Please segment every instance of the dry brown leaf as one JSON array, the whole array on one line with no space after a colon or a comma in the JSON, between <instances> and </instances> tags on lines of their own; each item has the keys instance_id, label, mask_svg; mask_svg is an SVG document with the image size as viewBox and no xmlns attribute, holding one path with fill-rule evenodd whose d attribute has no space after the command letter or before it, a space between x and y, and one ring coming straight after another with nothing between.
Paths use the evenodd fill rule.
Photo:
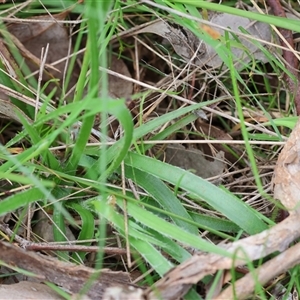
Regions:
<instances>
[{"instance_id":1,"label":"dry brown leaf","mask_svg":"<svg viewBox=\"0 0 300 300\"><path fill-rule=\"evenodd\" d=\"M133 87L133 83L123 79L119 77L108 74L109 92L112 97L117 98L128 98L132 95ZM114 54L111 58L110 65L109 69L117 73L125 76L131 79L131 75L126 65L122 59L118 59Z\"/></svg>"},{"instance_id":2,"label":"dry brown leaf","mask_svg":"<svg viewBox=\"0 0 300 300\"><path fill-rule=\"evenodd\" d=\"M48 242L53 242L55 241L54 237L53 228L53 223L52 219L53 217L52 215L48 215L48 216L41 210L39 210L37 214L37 221L34 227L33 228L33 232L42 240ZM72 241L76 240L75 236L74 235L70 229L69 226L66 226L66 231L65 235L68 241Z\"/></svg>"},{"instance_id":3,"label":"dry brown leaf","mask_svg":"<svg viewBox=\"0 0 300 300\"><path fill-rule=\"evenodd\" d=\"M15 38L13 42L18 44L17 46L23 49L23 55L27 58L26 61L32 72L38 71L40 67L41 50L46 48L47 44L49 44L49 49L46 61L47 66L53 70L48 70L48 75L45 74L43 80L46 81L53 77L63 81L64 72L66 61L61 62L52 67L50 65L55 62L67 57L70 49L70 45L69 40L70 38L66 28L61 23L57 23L56 20L64 20L70 11L66 11L59 14L53 15L46 15L29 18L21 23L14 22L9 22L7 27L9 31ZM75 84L77 80L77 72L74 70L71 85ZM21 47L18 43L19 42L23 46ZM51 72L51 76L49 76L49 72ZM40 20L40 23L35 21ZM25 54L25 50L23 48L27 49ZM57 71L53 71L54 68Z\"/></svg>"},{"instance_id":4,"label":"dry brown leaf","mask_svg":"<svg viewBox=\"0 0 300 300\"><path fill-rule=\"evenodd\" d=\"M196 126L198 130L201 134L203 134L208 137L218 140L232 140L232 137L228 134L219 128L211 124L206 123L199 119L197 119L196 124Z\"/></svg>"},{"instance_id":5,"label":"dry brown leaf","mask_svg":"<svg viewBox=\"0 0 300 300\"><path fill-rule=\"evenodd\" d=\"M203 120L197 119L196 123L196 127L200 133L206 137L216 140L232 140L232 137L227 133L219 128L215 126L202 121ZM214 154L212 149L214 149L218 152L223 151L227 160L233 163L234 163L238 160L237 159L225 146L220 143L221 144L216 144L214 143L213 145L205 144L201 144L198 146L203 152L208 157L212 157ZM234 149L237 150L234 152L238 153L238 149ZM198 138L201 139L201 137Z\"/></svg>"},{"instance_id":6,"label":"dry brown leaf","mask_svg":"<svg viewBox=\"0 0 300 300\"><path fill-rule=\"evenodd\" d=\"M16 70L18 67L14 59L9 51L6 46L3 40L1 38L0 41L0 60L1 60L4 67L5 67L6 71L11 78L17 78Z\"/></svg>"},{"instance_id":7,"label":"dry brown leaf","mask_svg":"<svg viewBox=\"0 0 300 300\"><path fill-rule=\"evenodd\" d=\"M195 174L203 178L208 178L218 176L222 174L225 167L224 160L224 154L222 151L217 153L213 161L207 160L204 155L200 150L196 149L187 149L181 145L176 144L172 144L167 146L165 150L165 155L160 159L164 159L168 163L175 166L182 168L186 170L190 170L195 171Z\"/></svg>"},{"instance_id":8,"label":"dry brown leaf","mask_svg":"<svg viewBox=\"0 0 300 300\"><path fill-rule=\"evenodd\" d=\"M23 44L13 35L9 33L5 32L5 34L2 30L2 35L6 35L7 38L6 39L10 41L15 47L17 47L25 59L26 57L30 63L34 63L32 64L38 66L41 64L41 60L25 48ZM46 68L47 67L53 70L57 71L57 69L50 65L46 64ZM11 44L6 41L7 44L11 46Z\"/></svg>"},{"instance_id":9,"label":"dry brown leaf","mask_svg":"<svg viewBox=\"0 0 300 300\"><path fill-rule=\"evenodd\" d=\"M191 60L198 48L197 56L203 55L203 47L201 47L199 39L190 31L186 30L181 27L177 25L173 25L162 20L158 20L157 22L153 23L148 26L141 29L136 32L136 34L145 33L153 33L158 35L168 40L174 49L176 53L182 57L187 61Z\"/></svg>"}]
</instances>

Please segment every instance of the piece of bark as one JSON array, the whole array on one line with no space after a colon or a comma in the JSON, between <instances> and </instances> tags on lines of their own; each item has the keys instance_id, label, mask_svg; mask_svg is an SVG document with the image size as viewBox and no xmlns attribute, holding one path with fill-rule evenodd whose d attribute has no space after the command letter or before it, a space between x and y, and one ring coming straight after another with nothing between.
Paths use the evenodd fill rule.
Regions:
<instances>
[{"instance_id":1,"label":"piece of bark","mask_svg":"<svg viewBox=\"0 0 300 300\"><path fill-rule=\"evenodd\" d=\"M83 266L62 262L57 259L39 254L28 252L11 244L0 241L0 260L13 267L17 267L35 273L40 281L47 281L56 284L72 294L79 293L90 278L96 274L96 271L90 268ZM98 276L93 279L93 283L89 288L86 293L91 299L102 299L105 291L107 288L117 286L125 288L131 285L128 273L122 272L114 272L107 269L101 269Z\"/></svg>"},{"instance_id":2,"label":"piece of bark","mask_svg":"<svg viewBox=\"0 0 300 300\"><path fill-rule=\"evenodd\" d=\"M63 300L64 298L60 296L53 290L49 287L44 284L34 282L24 281L18 282L20 283L12 284L0 285L0 299L8 299L8 295L10 299L18 299L39 300Z\"/></svg>"},{"instance_id":3,"label":"piece of bark","mask_svg":"<svg viewBox=\"0 0 300 300\"><path fill-rule=\"evenodd\" d=\"M288 209L290 213L294 213L300 209L299 205L300 183L300 121L299 119L289 138L279 156L274 173L273 181L274 187L274 198L280 200L283 205Z\"/></svg>"}]
</instances>

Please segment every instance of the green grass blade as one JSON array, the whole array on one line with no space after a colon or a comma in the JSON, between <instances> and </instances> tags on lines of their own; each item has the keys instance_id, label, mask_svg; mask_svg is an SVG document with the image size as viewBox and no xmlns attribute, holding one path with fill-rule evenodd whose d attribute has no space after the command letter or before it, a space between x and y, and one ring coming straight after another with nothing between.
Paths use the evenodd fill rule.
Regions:
<instances>
[{"instance_id":1,"label":"green grass blade","mask_svg":"<svg viewBox=\"0 0 300 300\"><path fill-rule=\"evenodd\" d=\"M210 232L213 231L220 231L232 233L238 233L241 229L237 225L230 221L225 219L221 219L219 218L206 215L204 215L192 212L189 212L194 221L198 223L200 228L204 230L206 230Z\"/></svg>"},{"instance_id":2,"label":"green grass blade","mask_svg":"<svg viewBox=\"0 0 300 300\"><path fill-rule=\"evenodd\" d=\"M113 162L109 166L104 173L100 174L98 167L100 162L100 158L96 160L94 164L87 173L85 177L92 179L96 179L93 174L98 174L99 177L102 178L109 176L121 163L126 155L131 145L133 133L133 123L131 115L129 111L125 105L124 101L116 100L111 100L110 101L103 99L102 101L108 101L108 112L115 116L121 124L124 131L124 137L107 150L107 156L111 154L111 158L114 158ZM118 106L114 105L115 106L109 105L110 103L115 104L117 101L119 104ZM108 163L112 159L107 159Z\"/></svg>"},{"instance_id":3,"label":"green grass blade","mask_svg":"<svg viewBox=\"0 0 300 300\"><path fill-rule=\"evenodd\" d=\"M112 225L115 228L125 237L125 223L124 216L116 212L114 207L111 206L102 199L96 198L88 202L94 207L92 209L97 213L98 213L103 217L107 219ZM130 229L128 233L132 237L139 240L153 244L159 247L165 247L165 243L157 239L145 229L140 226L131 220L129 220L128 225Z\"/></svg>"}]
</instances>

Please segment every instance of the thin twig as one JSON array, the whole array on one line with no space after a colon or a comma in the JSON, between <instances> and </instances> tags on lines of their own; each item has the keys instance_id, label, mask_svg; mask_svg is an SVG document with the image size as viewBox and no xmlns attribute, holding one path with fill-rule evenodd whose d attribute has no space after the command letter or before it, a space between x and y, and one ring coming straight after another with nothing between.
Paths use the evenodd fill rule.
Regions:
<instances>
[{"instance_id":1,"label":"thin twig","mask_svg":"<svg viewBox=\"0 0 300 300\"><path fill-rule=\"evenodd\" d=\"M23 238L16 234L5 224L0 224L0 230L6 233L9 237L13 237L14 240L19 243L22 248L26 250L37 251L44 251L48 250L55 251L64 251L75 252L79 251L88 252L97 252L102 251L107 254L123 255L127 253L127 250L122 248L110 247L99 248L98 246L90 246L68 245L55 244L41 243L37 243L31 242Z\"/></svg>"}]
</instances>

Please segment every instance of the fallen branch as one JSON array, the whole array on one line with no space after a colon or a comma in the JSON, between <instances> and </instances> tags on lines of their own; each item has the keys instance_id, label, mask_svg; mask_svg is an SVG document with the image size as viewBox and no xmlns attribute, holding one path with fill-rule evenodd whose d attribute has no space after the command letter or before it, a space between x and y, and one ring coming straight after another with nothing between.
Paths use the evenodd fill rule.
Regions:
<instances>
[{"instance_id":1,"label":"fallen branch","mask_svg":"<svg viewBox=\"0 0 300 300\"><path fill-rule=\"evenodd\" d=\"M218 270L224 270L247 263L251 261L266 257L268 255L277 251L283 252L289 245L293 241L300 237L299 225L300 215L295 213L280 223L269 229L263 232L232 243L220 246L226 249L229 253L233 254L233 257L225 257L215 254L196 254L180 265L170 271L152 287L145 292L146 299L155 299L159 295L162 299L167 300L176 299L183 296L193 284L195 284L205 276L209 274L214 273Z\"/></svg>"},{"instance_id":2,"label":"fallen branch","mask_svg":"<svg viewBox=\"0 0 300 300\"><path fill-rule=\"evenodd\" d=\"M100 248L97 246L69 245L71 244L65 245L53 243L36 243L28 241L16 234L5 224L0 224L0 230L6 233L9 237L14 239L15 241L19 243L20 247L26 250L31 251L45 251L49 250L54 251L61 251L76 252L80 251L89 253L102 251L103 253L111 255L127 255L127 250L123 248L111 247L106 247Z\"/></svg>"},{"instance_id":3,"label":"fallen branch","mask_svg":"<svg viewBox=\"0 0 300 300\"><path fill-rule=\"evenodd\" d=\"M91 299L102 299L107 288L117 286L125 289L131 286L128 273L122 272L114 272L107 269L96 270L86 267L69 263L62 262L55 258L39 254L26 251L11 244L0 241L0 260L8 266L13 268L17 267L26 270L35 274L40 281L47 281L56 284L72 294L80 293L81 289L85 286L90 279L93 278L91 286L88 289L86 293Z\"/></svg>"},{"instance_id":4,"label":"fallen branch","mask_svg":"<svg viewBox=\"0 0 300 300\"><path fill-rule=\"evenodd\" d=\"M271 275L265 275L272 265L272 275L283 273L286 269L296 264L299 259L299 255L294 255L295 251L300 248L299 244L286 251L290 244L300 237L300 202L299 198L300 190L300 119L296 125L278 158L273 180L274 186L274 198L280 200L282 204L289 210L290 216L286 219L271 228L253 236L248 237L235 242L226 244L221 246L234 256L226 258L216 254L196 254L185 262L170 271L160 280L155 285L144 292L146 299L155 299L159 295L166 300L176 299L183 296L187 292L191 286L199 281L206 275L214 273L218 270L224 270L262 258L277 251L283 252L276 258L266 263L257 271L262 284L269 280ZM251 274L247 275L249 287L240 297L245 297L253 291L254 282L249 279ZM246 282L240 280L234 287L239 291ZM276 262L286 260L286 263L278 264Z\"/></svg>"},{"instance_id":5,"label":"fallen branch","mask_svg":"<svg viewBox=\"0 0 300 300\"><path fill-rule=\"evenodd\" d=\"M233 292L232 286L228 287L215 298L215 300L220 299L233 299L235 298L241 300L247 298L255 289L257 282L261 285L263 285L277 276L283 273L296 265L300 263L300 242L294 246L270 260L254 271L249 273L242 278L236 281Z\"/></svg>"}]
</instances>

